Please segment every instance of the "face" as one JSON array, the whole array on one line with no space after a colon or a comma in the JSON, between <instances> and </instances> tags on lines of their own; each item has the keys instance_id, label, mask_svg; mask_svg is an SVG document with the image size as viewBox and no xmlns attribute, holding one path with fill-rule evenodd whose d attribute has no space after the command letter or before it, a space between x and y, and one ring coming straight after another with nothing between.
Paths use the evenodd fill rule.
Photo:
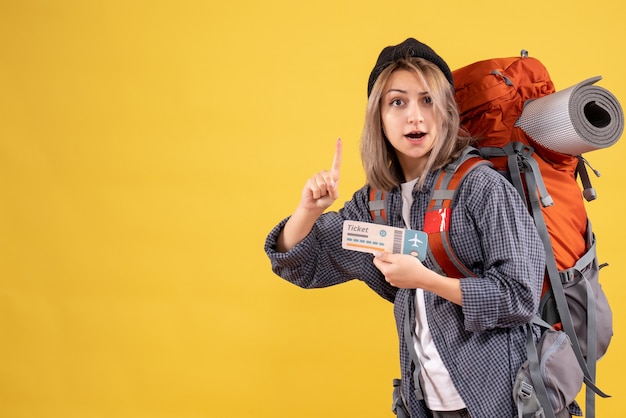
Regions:
<instances>
[{"instance_id":1,"label":"face","mask_svg":"<svg viewBox=\"0 0 626 418\"><path fill-rule=\"evenodd\" d=\"M418 177L421 173L430 152L434 146L437 135L437 126L434 114L434 108L430 94L416 73L405 70L396 70L391 74L384 87L381 99L381 119L384 133L396 151L397 156L405 177L405 181L409 181Z\"/></svg>"}]
</instances>

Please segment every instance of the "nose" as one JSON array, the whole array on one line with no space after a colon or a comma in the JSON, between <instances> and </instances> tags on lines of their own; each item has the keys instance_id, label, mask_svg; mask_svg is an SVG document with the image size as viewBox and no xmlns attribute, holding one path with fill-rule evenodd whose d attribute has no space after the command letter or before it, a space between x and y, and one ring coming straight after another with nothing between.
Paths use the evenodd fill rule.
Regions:
<instances>
[{"instance_id":1,"label":"nose","mask_svg":"<svg viewBox=\"0 0 626 418\"><path fill-rule=\"evenodd\" d=\"M418 123L422 123L424 120L422 112L422 110L419 105L420 104L414 103L407 107L408 117L408 123L411 124Z\"/></svg>"}]
</instances>

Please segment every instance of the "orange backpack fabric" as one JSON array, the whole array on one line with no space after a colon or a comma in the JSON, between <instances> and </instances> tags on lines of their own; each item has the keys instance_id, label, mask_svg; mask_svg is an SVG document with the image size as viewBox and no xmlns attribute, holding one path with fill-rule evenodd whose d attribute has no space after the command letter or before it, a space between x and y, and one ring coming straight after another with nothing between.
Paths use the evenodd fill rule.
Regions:
<instances>
[{"instance_id":1,"label":"orange backpack fabric","mask_svg":"<svg viewBox=\"0 0 626 418\"><path fill-rule=\"evenodd\" d=\"M541 208L548 229L557 265L560 270L572 267L586 251L587 215L576 178L576 170L579 160L574 156L557 153L539 145L515 124L522 112L525 101L539 98L555 92L555 88L547 70L539 60L529 57L498 58L480 61L453 71L455 86L455 97L458 104L462 127L479 140L477 148L502 148L512 142L518 142L533 148L535 157L548 194L552 197L553 205ZM509 170L506 156L495 156L489 158L497 170L506 174Z\"/></svg>"}]
</instances>

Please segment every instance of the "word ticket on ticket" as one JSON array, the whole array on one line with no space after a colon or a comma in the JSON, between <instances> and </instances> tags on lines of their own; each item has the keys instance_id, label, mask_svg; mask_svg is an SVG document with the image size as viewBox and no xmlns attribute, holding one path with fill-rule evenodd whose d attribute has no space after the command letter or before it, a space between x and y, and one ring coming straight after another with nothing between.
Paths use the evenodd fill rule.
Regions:
<instances>
[{"instance_id":1,"label":"word ticket on ticket","mask_svg":"<svg viewBox=\"0 0 626 418\"><path fill-rule=\"evenodd\" d=\"M342 245L344 249L370 253L383 252L387 252L399 254L408 254L416 257L422 261L425 259L427 248L428 237L425 232L371 223L345 220L343 224Z\"/></svg>"}]
</instances>

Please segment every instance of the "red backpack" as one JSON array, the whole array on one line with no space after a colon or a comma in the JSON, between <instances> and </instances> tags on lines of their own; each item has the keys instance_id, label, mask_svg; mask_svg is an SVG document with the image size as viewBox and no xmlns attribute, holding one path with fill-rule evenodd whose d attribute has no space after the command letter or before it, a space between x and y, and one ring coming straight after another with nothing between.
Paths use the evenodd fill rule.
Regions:
<instances>
[{"instance_id":1,"label":"red backpack","mask_svg":"<svg viewBox=\"0 0 626 418\"><path fill-rule=\"evenodd\" d=\"M556 92L547 70L539 60L529 57L523 50L521 56L480 61L453 71L456 98L463 128L479 139L478 146L482 155L494 164L495 168L510 179L525 200L543 241L546 252L546 277L539 315L552 326L567 332L587 384L586 416L595 417L595 392L606 397L595 385L595 361L605 354L612 336L612 314L606 297L599 283L599 265L595 249L595 239L584 205L583 196L588 200L596 199L595 193L590 184L585 165L586 161L580 156L551 150L535 141L518 124L526 106L535 100L554 96ZM623 114L618 104L610 94L612 101L601 108L594 102L601 117L616 119L623 130ZM621 129L616 129L611 144L621 137ZM583 194L577 180L578 176L583 184ZM554 125L554 137L558 127ZM610 115L607 108L615 113Z\"/></svg>"},{"instance_id":2,"label":"red backpack","mask_svg":"<svg viewBox=\"0 0 626 418\"><path fill-rule=\"evenodd\" d=\"M553 95L556 90L546 69L541 62L522 51L522 56L484 60L453 71L456 98L463 128L478 139L477 147L482 157L490 162L498 171L509 179L524 199L537 227L546 251L546 273L539 315L547 324L558 330L562 329L568 336L587 385L586 404L586 417L595 417L595 392L603 397L608 397L595 386L595 363L606 351L612 336L612 313L598 279L600 267L596 254L595 239L585 208L582 195L588 200L595 199L595 193L590 184L585 165L586 160L579 155L571 155L551 150L534 141L518 124L525 107L530 101ZM447 241L447 227L429 225L427 212L424 229L429 235L429 250L432 261L440 266L448 277L472 277L471 271L458 261ZM457 187L470 169L477 164L460 161L442 170L428 210L449 211ZM384 196L373 189L370 194L371 215L374 222L384 223ZM612 118L620 120L623 130L623 114L618 103L609 103L613 108ZM435 199L444 188L448 201ZM615 129L613 144L621 135L621 129ZM541 402L546 416L554 416L546 411L548 403ZM583 184L583 194L577 180L578 176ZM515 399L522 398L526 395L521 393Z\"/></svg>"},{"instance_id":3,"label":"red backpack","mask_svg":"<svg viewBox=\"0 0 626 418\"><path fill-rule=\"evenodd\" d=\"M479 138L478 148L482 150L482 154L494 164L496 169L509 177L523 197L527 195L524 185L517 182L521 174L517 168L517 159L531 157L533 153L545 187L538 183L543 213L550 236L552 249L559 271L573 266L586 250L587 217L583 201L580 197L580 188L576 180L576 171L580 162L577 157L553 152L535 142L515 124L520 116L527 101L540 98L555 92L555 88L546 69L539 60L527 57L493 59L477 62L454 71L455 93L463 127L472 135ZM554 207L568 210L553 210Z\"/></svg>"}]
</instances>

